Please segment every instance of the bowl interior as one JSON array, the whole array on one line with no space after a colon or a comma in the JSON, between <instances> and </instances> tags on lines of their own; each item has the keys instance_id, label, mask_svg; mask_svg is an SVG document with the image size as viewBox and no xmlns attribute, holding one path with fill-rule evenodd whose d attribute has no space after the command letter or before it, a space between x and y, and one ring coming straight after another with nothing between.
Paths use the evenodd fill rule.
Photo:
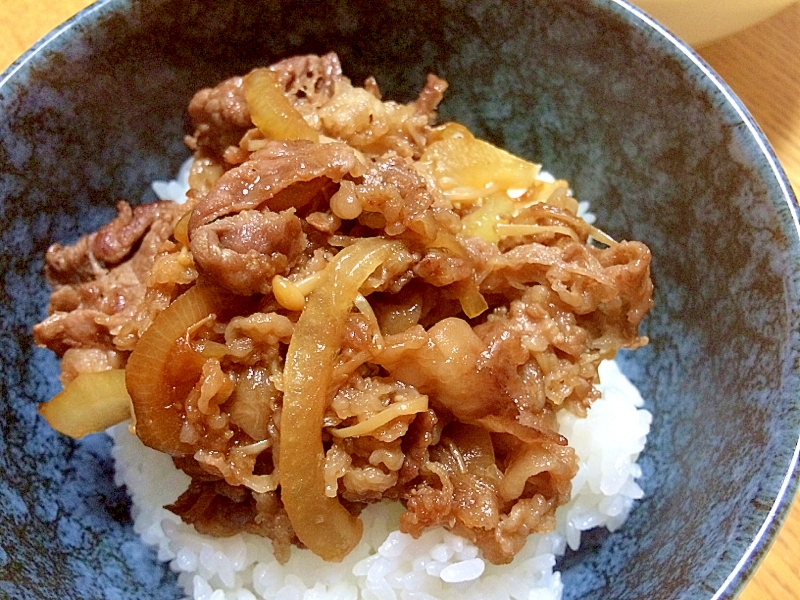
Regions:
<instances>
[{"instance_id":1,"label":"bowl interior","mask_svg":"<svg viewBox=\"0 0 800 600\"><path fill-rule=\"evenodd\" d=\"M29 328L45 314L49 291L41 275L44 251L54 241L72 241L112 218L116 199L151 200L148 181L169 177L188 154L182 143L186 105L196 89L292 54L338 52L347 75L357 83L374 74L386 98L410 100L421 87L429 71L450 81L440 120L457 119L490 141L543 164L555 175L569 180L580 199L590 201L600 224L612 237L643 240L652 248L656 304L642 331L652 339L647 348L620 357L625 373L637 384L654 416L652 434L641 460L645 497L619 532L586 536L584 549L562 560L565 598L694 598L733 597L789 505L798 437L798 232L792 195L762 138L736 100L706 74L697 59L617 1L541 0L524 3L492 1L418 3L396 0L382 4L356 0L312 3L113 0L96 4L10 69L0 89L0 263L2 278L0 314L0 466L0 591L11 598L179 598L174 577L133 534L125 492L114 486L108 439L95 435L75 444L56 434L36 415L36 404L57 392L57 361L51 353L33 347Z\"/></svg>"}]
</instances>

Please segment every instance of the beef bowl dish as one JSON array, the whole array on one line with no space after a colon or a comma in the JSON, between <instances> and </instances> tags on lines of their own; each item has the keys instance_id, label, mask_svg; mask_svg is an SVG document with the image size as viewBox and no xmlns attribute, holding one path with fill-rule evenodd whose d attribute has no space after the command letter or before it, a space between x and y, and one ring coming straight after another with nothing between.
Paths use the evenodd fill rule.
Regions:
<instances>
[{"instance_id":1,"label":"beef bowl dish","mask_svg":"<svg viewBox=\"0 0 800 600\"><path fill-rule=\"evenodd\" d=\"M740 103L697 56L642 12L620 1L438 4L275 4L99 1L41 41L6 72L0 85L2 170L2 446L0 584L6 597L258 599L311 598L733 598L766 551L795 494L798 438L798 225L796 201L764 137Z\"/></svg>"}]
</instances>

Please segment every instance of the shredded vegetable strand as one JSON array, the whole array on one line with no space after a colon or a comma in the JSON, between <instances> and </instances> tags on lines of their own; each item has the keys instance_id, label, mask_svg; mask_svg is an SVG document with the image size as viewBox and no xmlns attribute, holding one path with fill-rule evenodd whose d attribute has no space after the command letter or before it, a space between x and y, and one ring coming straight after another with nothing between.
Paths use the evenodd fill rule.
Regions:
<instances>
[{"instance_id":1,"label":"shredded vegetable strand","mask_svg":"<svg viewBox=\"0 0 800 600\"><path fill-rule=\"evenodd\" d=\"M570 237L576 241L580 241L577 234L574 230L567 226L530 224L520 223L511 223L507 224L499 223L495 225L496 231L501 238L551 233L565 235Z\"/></svg>"},{"instance_id":2,"label":"shredded vegetable strand","mask_svg":"<svg viewBox=\"0 0 800 600\"><path fill-rule=\"evenodd\" d=\"M338 429L329 429L331 435L339 438L364 436L371 433L400 416L410 415L426 411L428 407L428 401L427 396L420 396L409 400L403 400L393 403L385 409L354 425Z\"/></svg>"},{"instance_id":3,"label":"shredded vegetable strand","mask_svg":"<svg viewBox=\"0 0 800 600\"><path fill-rule=\"evenodd\" d=\"M618 243L607 234L601 230L591 225L589 226L592 238L608 246L614 246Z\"/></svg>"},{"instance_id":4,"label":"shredded vegetable strand","mask_svg":"<svg viewBox=\"0 0 800 600\"><path fill-rule=\"evenodd\" d=\"M272 281L273 293L277 301L285 308L295 311L301 311L305 304L305 297L315 288L319 281L321 271L318 271L298 281L293 281L280 275L275 275Z\"/></svg>"},{"instance_id":5,"label":"shredded vegetable strand","mask_svg":"<svg viewBox=\"0 0 800 600\"><path fill-rule=\"evenodd\" d=\"M336 356L340 348L347 317L363 283L375 269L401 249L400 243L376 238L365 238L341 251L323 271L319 284L311 294L297 323L287 353L284 374L284 392L280 437L280 483L282 500L296 534L302 543L325 560L340 561L360 542L363 526L361 521L346 510L337 499L325 496L324 451L322 441L323 416L329 402L329 391Z\"/></svg>"},{"instance_id":6,"label":"shredded vegetable strand","mask_svg":"<svg viewBox=\"0 0 800 600\"><path fill-rule=\"evenodd\" d=\"M376 350L378 351L382 350L384 343L383 336L380 330L377 318L368 300L360 292L356 297L354 301L355 306L367 320L369 326L372 330L373 334L373 344Z\"/></svg>"}]
</instances>

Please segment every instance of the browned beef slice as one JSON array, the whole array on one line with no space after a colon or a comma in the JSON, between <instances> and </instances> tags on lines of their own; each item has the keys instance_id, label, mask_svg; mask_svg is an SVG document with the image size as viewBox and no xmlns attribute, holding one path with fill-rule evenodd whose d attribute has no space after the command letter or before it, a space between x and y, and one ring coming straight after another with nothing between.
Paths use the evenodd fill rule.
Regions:
<instances>
[{"instance_id":1,"label":"browned beef slice","mask_svg":"<svg viewBox=\"0 0 800 600\"><path fill-rule=\"evenodd\" d=\"M305 249L306 241L299 218L290 209L279 213L246 210L234 215L223 218L201 227L195 231L191 243L192 254L199 268L220 285L240 295L249 295L268 292L271 288L271 281L274 275L286 273L296 262Z\"/></svg>"},{"instance_id":2,"label":"browned beef slice","mask_svg":"<svg viewBox=\"0 0 800 600\"><path fill-rule=\"evenodd\" d=\"M322 186L320 182L339 181L356 166L357 160L352 149L344 143L317 144L304 140L270 141L263 149L252 154L248 161L237 167L226 172L195 208L189 223L190 238L196 229L220 217L245 210L266 208L277 211L292 207L299 208L310 202Z\"/></svg>"},{"instance_id":3,"label":"browned beef slice","mask_svg":"<svg viewBox=\"0 0 800 600\"><path fill-rule=\"evenodd\" d=\"M48 251L46 258L47 277L54 289L48 311L50 316L34 327L34 338L37 344L47 347L61 356L68 348L94 348L113 350L112 338L119 327L134 317L145 296L145 282L159 249L172 233L174 223L185 208L172 202L158 202L133 208L121 201L118 205L119 215L98 232L83 237L71 246L53 245Z\"/></svg>"},{"instance_id":4,"label":"browned beef slice","mask_svg":"<svg viewBox=\"0 0 800 600\"><path fill-rule=\"evenodd\" d=\"M418 114L422 114L432 116L438 106L442 101L444 93L448 87L448 83L442 79L433 74L428 74L425 86L414 103Z\"/></svg>"},{"instance_id":5,"label":"browned beef slice","mask_svg":"<svg viewBox=\"0 0 800 600\"><path fill-rule=\"evenodd\" d=\"M362 182L356 188L356 194L365 212L379 212L386 220L385 232L390 235L397 235L408 229L425 245L436 238L439 232L454 233L460 229L460 222L454 212L437 204L440 199L437 190L428 188L426 181L416 170L410 161L396 157L380 158L364 175Z\"/></svg>"},{"instance_id":6,"label":"browned beef slice","mask_svg":"<svg viewBox=\"0 0 800 600\"><path fill-rule=\"evenodd\" d=\"M108 349L112 348L111 341L107 328L98 324L97 319L106 316L97 310L89 309L79 309L69 312L58 312L51 315L42 322L34 326L33 332L36 343L52 350L60 356L70 348L93 348Z\"/></svg>"},{"instance_id":7,"label":"browned beef slice","mask_svg":"<svg viewBox=\"0 0 800 600\"><path fill-rule=\"evenodd\" d=\"M90 280L95 276L96 267L91 259L89 250L91 236L83 236L75 244L66 246L57 243L50 246L47 251L45 258L45 270L48 281L54 286L79 283Z\"/></svg>"},{"instance_id":8,"label":"browned beef slice","mask_svg":"<svg viewBox=\"0 0 800 600\"><path fill-rule=\"evenodd\" d=\"M226 80L212 88L205 88L196 93L189 104L188 113L194 127L193 137L188 139L191 149L203 149L220 157L228 146L237 145L242 136L252 125L243 89L244 77L237 76Z\"/></svg>"},{"instance_id":9,"label":"browned beef slice","mask_svg":"<svg viewBox=\"0 0 800 600\"><path fill-rule=\"evenodd\" d=\"M256 506L249 489L239 486L231 486L222 481L201 481L193 479L187 490L171 505L165 507L178 516L185 522L194 526L198 532L216 537L228 537L243 531L248 523L254 520L257 513Z\"/></svg>"},{"instance_id":10,"label":"browned beef slice","mask_svg":"<svg viewBox=\"0 0 800 600\"><path fill-rule=\"evenodd\" d=\"M137 206L133 208L126 202L117 203L118 216L112 221L99 230L92 241L91 249L95 257L108 265L117 264L130 254L136 244L142 239L149 228L158 220L164 220L171 225L172 216L176 214L176 206L174 202L168 201L161 201Z\"/></svg>"},{"instance_id":11,"label":"browned beef slice","mask_svg":"<svg viewBox=\"0 0 800 600\"><path fill-rule=\"evenodd\" d=\"M421 467L427 462L428 458L429 447L439 441L439 431L437 431L437 424L441 428L437 414L433 410L429 409L423 413L418 413L409 427L408 432L403 438L402 446L405 456L403 464L398 474L398 481L393 491L397 491L401 494L407 491L405 487L419 475Z\"/></svg>"},{"instance_id":12,"label":"browned beef slice","mask_svg":"<svg viewBox=\"0 0 800 600\"><path fill-rule=\"evenodd\" d=\"M223 81L215 87L203 89L196 93L189 105L188 112L194 128L193 136L186 140L192 150L202 150L221 158L228 147L237 145L246 131L253 127L244 92L244 77L238 76ZM291 101L296 104L309 104L317 108L327 102L334 93L336 81L342 78L341 66L335 53L331 53L323 56L310 55L288 58L273 65L269 68L278 75L278 79Z\"/></svg>"},{"instance_id":13,"label":"browned beef slice","mask_svg":"<svg viewBox=\"0 0 800 600\"><path fill-rule=\"evenodd\" d=\"M446 249L438 248L430 248L413 269L414 274L435 286L440 287L469 278L472 274L474 269L468 257L462 256L455 256Z\"/></svg>"},{"instance_id":14,"label":"browned beef slice","mask_svg":"<svg viewBox=\"0 0 800 600\"><path fill-rule=\"evenodd\" d=\"M322 56L308 55L291 57L280 61L269 67L278 75L279 82L283 85L285 92L294 103L307 103L313 106L318 107L326 103L334 93L336 82L342 78L342 71L338 56L333 52Z\"/></svg>"},{"instance_id":15,"label":"browned beef slice","mask_svg":"<svg viewBox=\"0 0 800 600\"><path fill-rule=\"evenodd\" d=\"M291 545L301 545L295 534L279 496L276 492L256 493L243 486L232 486L220 480L213 481L202 478L193 478L187 490L171 505L165 507L178 516L186 523L193 525L198 532L217 537L228 537L244 531L272 539L276 559L283 564L289 559Z\"/></svg>"}]
</instances>

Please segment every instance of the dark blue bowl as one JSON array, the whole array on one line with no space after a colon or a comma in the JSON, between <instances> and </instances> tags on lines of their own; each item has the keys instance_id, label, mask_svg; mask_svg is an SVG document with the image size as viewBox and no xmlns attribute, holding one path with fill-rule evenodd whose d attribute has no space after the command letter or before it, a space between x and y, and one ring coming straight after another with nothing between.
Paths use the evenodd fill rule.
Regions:
<instances>
[{"instance_id":1,"label":"dark blue bowl","mask_svg":"<svg viewBox=\"0 0 800 600\"><path fill-rule=\"evenodd\" d=\"M431 70L451 82L442 118L456 118L491 141L545 164L555 175L569 179L581 199L590 200L605 229L615 236L645 240L653 250L656 305L642 332L653 340L647 348L622 358L624 369L640 388L654 416L653 432L642 460L646 496L621 532L593 537L591 546L563 561L566 598L733 598L765 552L795 494L800 412L798 398L800 302L797 204L770 148L740 102L694 53L641 13L618 0L560 0L439 2L333 0L308 3L271 1L107 0L97 3L42 40L3 74L0 84L0 488L0 596L14 598L179 598L175 578L133 534L125 492L113 486L108 440L98 435L77 443L55 434L36 413L36 405L58 391L56 359L32 344L30 329L44 315L49 293L41 274L43 253L51 242L71 240L110 219L116 199L149 200L148 181L168 177L188 154L182 143L185 108L195 89L295 53L338 51L347 72L356 82L374 73L388 97L411 99Z\"/></svg>"}]
</instances>

